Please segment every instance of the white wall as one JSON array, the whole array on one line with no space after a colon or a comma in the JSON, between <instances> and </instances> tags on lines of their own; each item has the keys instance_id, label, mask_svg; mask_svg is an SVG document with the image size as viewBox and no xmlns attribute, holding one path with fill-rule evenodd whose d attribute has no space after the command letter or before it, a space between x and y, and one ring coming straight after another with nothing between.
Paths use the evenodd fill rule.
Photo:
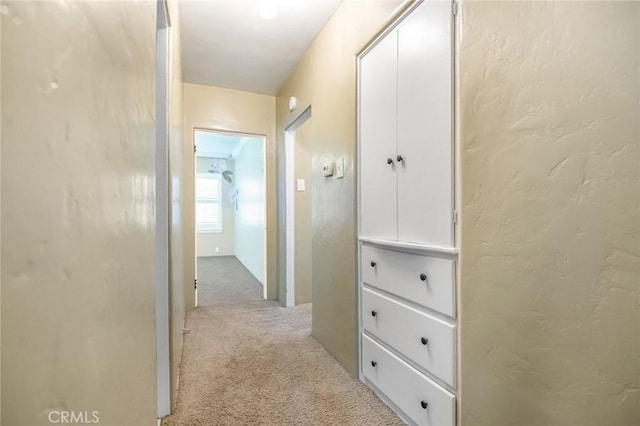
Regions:
<instances>
[{"instance_id":1,"label":"white wall","mask_svg":"<svg viewBox=\"0 0 640 426\"><path fill-rule=\"evenodd\" d=\"M233 207L229 200L228 194L233 185L221 178L222 182L221 189L220 198L222 218L222 232L197 232L196 245L196 256L200 257L213 256L234 256L235 226L235 212ZM206 157L196 157L196 173L208 173L209 167L213 159ZM234 160L227 160L227 165L230 171L235 171L235 164ZM231 176L235 179L235 174Z\"/></svg>"},{"instance_id":2,"label":"white wall","mask_svg":"<svg viewBox=\"0 0 640 426\"><path fill-rule=\"evenodd\" d=\"M155 307L154 266L154 180L155 110L154 106L156 7L154 2L15 2L3 2L7 14L2 14L2 211L1 271L2 293L2 424L7 425L47 425L50 410L98 411L100 426L156 425Z\"/></svg>"},{"instance_id":3,"label":"white wall","mask_svg":"<svg viewBox=\"0 0 640 426\"><path fill-rule=\"evenodd\" d=\"M235 183L238 189L238 197L235 224L235 255L263 286L265 282L265 232L266 228L265 205L264 142L264 138L248 138L235 160Z\"/></svg>"}]
</instances>

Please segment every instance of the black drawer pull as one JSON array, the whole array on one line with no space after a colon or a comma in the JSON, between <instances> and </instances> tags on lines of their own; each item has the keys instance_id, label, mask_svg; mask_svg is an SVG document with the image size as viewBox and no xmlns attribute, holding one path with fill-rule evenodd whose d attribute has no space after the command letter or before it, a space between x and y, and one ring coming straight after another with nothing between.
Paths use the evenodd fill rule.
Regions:
<instances>
[{"instance_id":1,"label":"black drawer pull","mask_svg":"<svg viewBox=\"0 0 640 426\"><path fill-rule=\"evenodd\" d=\"M375 317L377 316L377 312L374 310L372 310L371 313L372 316Z\"/></svg>"},{"instance_id":2,"label":"black drawer pull","mask_svg":"<svg viewBox=\"0 0 640 426\"><path fill-rule=\"evenodd\" d=\"M427 409L428 405L428 403L427 402L423 400L420 404L423 409Z\"/></svg>"},{"instance_id":3,"label":"black drawer pull","mask_svg":"<svg viewBox=\"0 0 640 426\"><path fill-rule=\"evenodd\" d=\"M392 158L388 158L387 160L387 164L392 165L393 163L393 162Z\"/></svg>"},{"instance_id":4,"label":"black drawer pull","mask_svg":"<svg viewBox=\"0 0 640 426\"><path fill-rule=\"evenodd\" d=\"M371 261L370 264L371 267L374 267L378 264L374 261Z\"/></svg>"},{"instance_id":5,"label":"black drawer pull","mask_svg":"<svg viewBox=\"0 0 640 426\"><path fill-rule=\"evenodd\" d=\"M400 155L397 156L397 161L399 162L403 162L403 157Z\"/></svg>"},{"instance_id":6,"label":"black drawer pull","mask_svg":"<svg viewBox=\"0 0 640 426\"><path fill-rule=\"evenodd\" d=\"M423 345L427 345L428 343L428 339L424 337L423 336L420 340Z\"/></svg>"},{"instance_id":7,"label":"black drawer pull","mask_svg":"<svg viewBox=\"0 0 640 426\"><path fill-rule=\"evenodd\" d=\"M372 367L376 367L377 366L377 362L375 361L371 361L371 365Z\"/></svg>"},{"instance_id":8,"label":"black drawer pull","mask_svg":"<svg viewBox=\"0 0 640 426\"><path fill-rule=\"evenodd\" d=\"M421 281L427 281L427 275L425 273L421 273L419 277Z\"/></svg>"}]
</instances>

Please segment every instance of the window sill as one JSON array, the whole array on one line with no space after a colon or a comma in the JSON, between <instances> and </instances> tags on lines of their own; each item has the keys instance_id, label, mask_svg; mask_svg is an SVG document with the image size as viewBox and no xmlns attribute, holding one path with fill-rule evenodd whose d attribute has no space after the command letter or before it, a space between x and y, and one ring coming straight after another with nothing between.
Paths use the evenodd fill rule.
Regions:
<instances>
[{"instance_id":1,"label":"window sill","mask_svg":"<svg viewBox=\"0 0 640 426\"><path fill-rule=\"evenodd\" d=\"M221 229L219 230L197 230L196 232L199 234L218 234L223 232L223 230Z\"/></svg>"}]
</instances>

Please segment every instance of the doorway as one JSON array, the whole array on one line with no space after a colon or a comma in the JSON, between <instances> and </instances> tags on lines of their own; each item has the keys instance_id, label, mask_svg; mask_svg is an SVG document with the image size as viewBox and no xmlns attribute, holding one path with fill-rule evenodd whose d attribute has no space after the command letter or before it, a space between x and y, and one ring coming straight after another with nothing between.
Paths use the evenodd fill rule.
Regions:
<instances>
[{"instance_id":1,"label":"doorway","mask_svg":"<svg viewBox=\"0 0 640 426\"><path fill-rule=\"evenodd\" d=\"M285 204L286 278L285 303L286 307L312 302L312 252L311 241L312 225L311 176L311 143L310 139L312 127L311 117L312 113L311 106L304 111L285 129L285 183L286 200Z\"/></svg>"},{"instance_id":2,"label":"doorway","mask_svg":"<svg viewBox=\"0 0 640 426\"><path fill-rule=\"evenodd\" d=\"M194 129L194 139L196 147L195 170L196 276L196 305L209 305L221 298L239 299L257 297L262 300L267 298L267 260L266 221L267 204L266 193L266 136L206 129ZM237 271L238 268L246 270L248 279L241 285L226 277L220 277L224 270Z\"/></svg>"}]
</instances>

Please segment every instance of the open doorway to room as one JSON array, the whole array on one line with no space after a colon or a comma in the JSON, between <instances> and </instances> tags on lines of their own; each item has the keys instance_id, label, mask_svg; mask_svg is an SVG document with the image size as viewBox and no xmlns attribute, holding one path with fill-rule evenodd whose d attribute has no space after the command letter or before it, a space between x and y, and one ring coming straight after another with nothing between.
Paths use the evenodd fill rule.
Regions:
<instances>
[{"instance_id":1,"label":"open doorway to room","mask_svg":"<svg viewBox=\"0 0 640 426\"><path fill-rule=\"evenodd\" d=\"M196 275L197 279L196 304L200 306L241 303L267 299L266 261L267 257L266 230L266 205L265 150L266 136L202 129L194 129L194 139L196 147L195 171Z\"/></svg>"},{"instance_id":2,"label":"open doorway to room","mask_svg":"<svg viewBox=\"0 0 640 426\"><path fill-rule=\"evenodd\" d=\"M311 225L312 221L311 178L311 106L304 111L285 129L285 150L286 232L286 289L285 302L288 307L312 302L312 249L311 245L312 231Z\"/></svg>"}]
</instances>

